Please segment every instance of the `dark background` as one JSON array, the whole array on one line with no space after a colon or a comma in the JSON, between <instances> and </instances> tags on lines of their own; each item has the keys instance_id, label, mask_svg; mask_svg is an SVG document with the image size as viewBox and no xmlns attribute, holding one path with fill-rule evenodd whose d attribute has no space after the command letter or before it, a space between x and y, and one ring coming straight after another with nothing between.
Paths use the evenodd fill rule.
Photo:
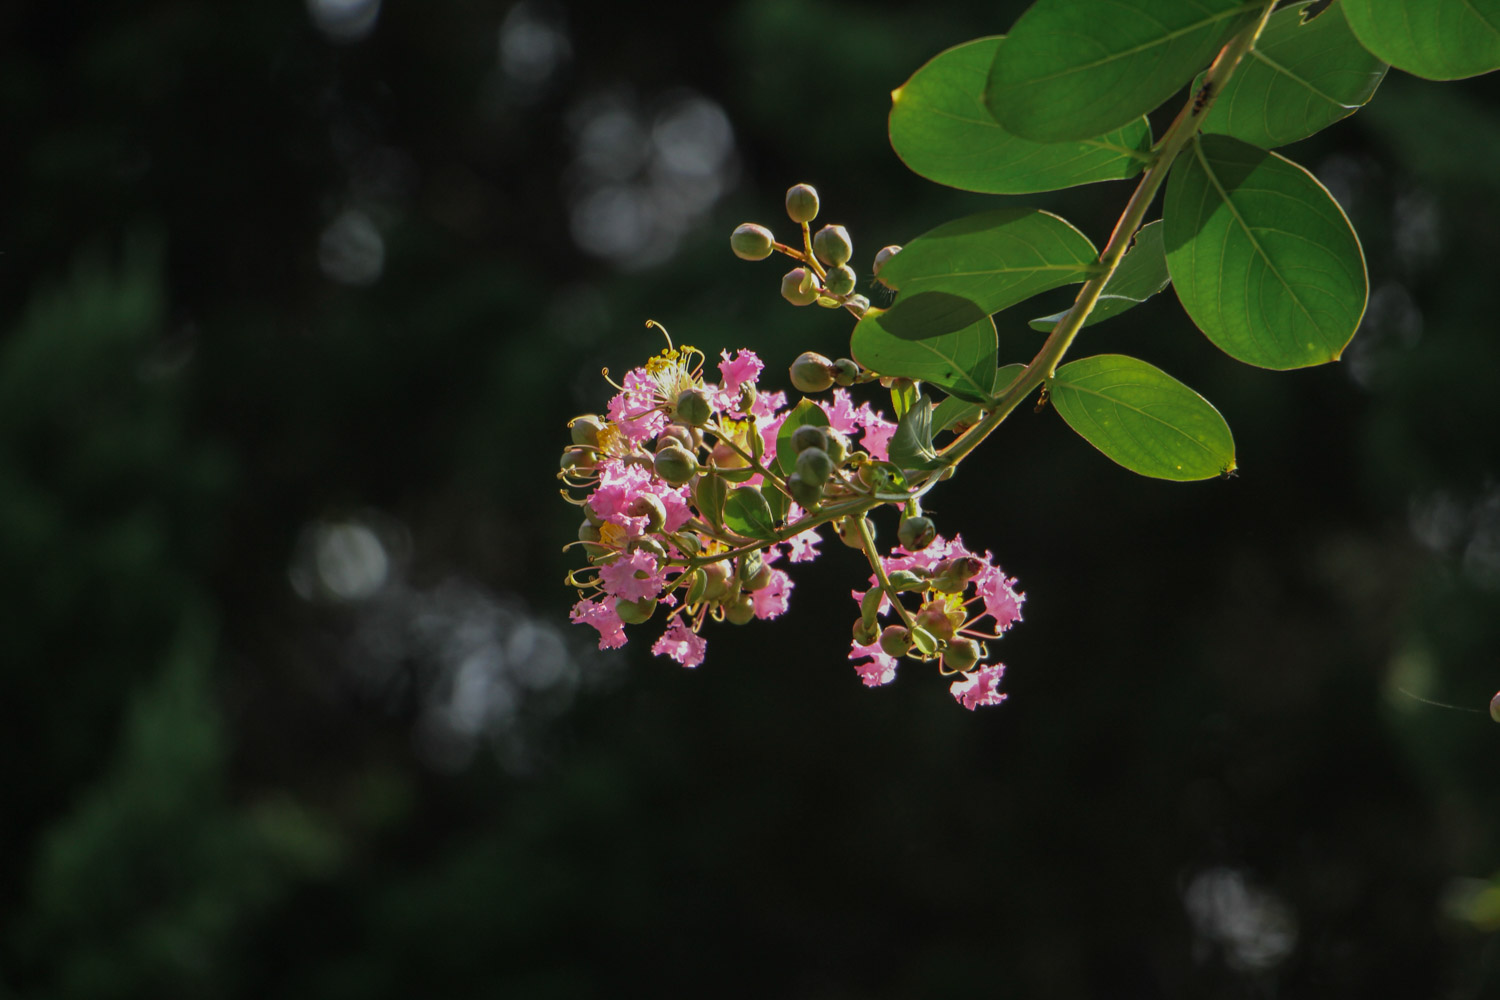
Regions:
<instances>
[{"instance_id":1,"label":"dark background","mask_svg":"<svg viewBox=\"0 0 1500 1000\"><path fill-rule=\"evenodd\" d=\"M795 997L1467 997L1497 994L1500 732L1485 716L1422 705L1397 690L1482 711L1500 680L1500 344L1495 326L1500 118L1492 80L1437 85L1392 73L1366 111L1287 151L1335 190L1365 241L1373 296L1363 329L1341 364L1283 375L1237 366L1195 334L1171 293L1086 334L1084 348L1136 353L1189 382L1220 406L1238 436L1239 478L1184 486L1135 478L1094 453L1049 413L1020 412L932 500L940 526L994 552L1027 593L1026 620L1000 644L1010 701L970 714L915 665L888 689L864 690L845 660L861 560L834 542L798 574L791 612L776 621L710 629L708 662L693 672L649 655L650 627L613 655L566 622L575 520L553 479L568 417L605 405L604 365L619 374L662 346L646 318L708 352L748 345L766 358L771 389L800 350L845 353L848 317L780 301L777 266L735 260L727 233L747 219L787 232L780 193L807 180L856 240L856 260L995 199L941 189L906 172L884 141L889 91L943 47L1006 28L1023 5L748 0L683 15L636 4L99 1L0 5L0 997L602 997L638 993ZM1118 182L1035 198L1102 243L1129 192ZM1022 321L1056 303L1000 321L1003 360L1025 360L1038 342Z\"/></svg>"}]
</instances>

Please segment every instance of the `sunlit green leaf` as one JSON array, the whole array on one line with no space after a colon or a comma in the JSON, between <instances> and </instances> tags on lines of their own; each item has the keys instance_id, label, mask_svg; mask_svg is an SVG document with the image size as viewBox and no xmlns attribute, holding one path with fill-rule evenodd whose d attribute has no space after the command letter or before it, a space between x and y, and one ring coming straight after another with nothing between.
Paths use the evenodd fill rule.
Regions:
<instances>
[{"instance_id":1,"label":"sunlit green leaf","mask_svg":"<svg viewBox=\"0 0 1500 1000\"><path fill-rule=\"evenodd\" d=\"M1362 249L1346 215L1327 190L1305 169L1277 155L1225 136L1203 136L1184 150L1173 167L1164 204L1164 234L1172 282L1188 314L1213 343L1240 361L1267 368L1292 369L1336 360L1357 330L1367 300L1368 284Z\"/></svg>"},{"instance_id":2,"label":"sunlit green leaf","mask_svg":"<svg viewBox=\"0 0 1500 1000\"><path fill-rule=\"evenodd\" d=\"M1223 417L1207 400L1180 382L1146 362L1123 355L1099 355L1064 364L1048 382L1050 398L1057 411L1072 428L1112 460L1141 475L1176 481L1205 480L1231 471L1236 467L1233 437Z\"/></svg>"},{"instance_id":3,"label":"sunlit green leaf","mask_svg":"<svg viewBox=\"0 0 1500 1000\"><path fill-rule=\"evenodd\" d=\"M723 526L723 511L728 489L724 479L716 473L707 473L699 477L694 488L694 499L697 507L712 526L717 527Z\"/></svg>"},{"instance_id":4,"label":"sunlit green leaf","mask_svg":"<svg viewBox=\"0 0 1500 1000\"><path fill-rule=\"evenodd\" d=\"M960 425L974 422L984 410L980 404L967 401L951 395L933 408L932 425L934 434ZM1011 364L999 368L995 375L991 396L997 400L1026 367L1020 364Z\"/></svg>"},{"instance_id":5,"label":"sunlit green leaf","mask_svg":"<svg viewBox=\"0 0 1500 1000\"><path fill-rule=\"evenodd\" d=\"M1142 227L1100 295L1099 299L1083 325L1087 327L1128 310L1161 291L1171 281L1166 264L1161 224L1159 220ZM1049 333L1068 311L1064 310L1049 316L1031 320L1028 324L1034 329Z\"/></svg>"},{"instance_id":6,"label":"sunlit green leaf","mask_svg":"<svg viewBox=\"0 0 1500 1000\"><path fill-rule=\"evenodd\" d=\"M777 434L775 467L782 473L788 475L795 471L796 455L792 442L792 438L797 429L806 424L825 428L829 426L829 421L823 409L810 399L804 398L788 413Z\"/></svg>"},{"instance_id":7,"label":"sunlit green leaf","mask_svg":"<svg viewBox=\"0 0 1500 1000\"><path fill-rule=\"evenodd\" d=\"M903 335L899 312L892 323L883 322L893 314L871 309L856 326L851 339L851 355L861 365L884 376L895 376L925 381L961 398L982 402L988 400L996 369L997 335L993 321L987 315L954 332L923 339L909 339Z\"/></svg>"},{"instance_id":8,"label":"sunlit green leaf","mask_svg":"<svg viewBox=\"0 0 1500 1000\"><path fill-rule=\"evenodd\" d=\"M1018 19L991 67L986 102L997 121L1012 134L1041 142L1087 139L1120 127L1157 107L1207 65L1230 36L1258 16L1266 3L1230 0L1038 0Z\"/></svg>"},{"instance_id":9,"label":"sunlit green leaf","mask_svg":"<svg viewBox=\"0 0 1500 1000\"><path fill-rule=\"evenodd\" d=\"M1341 0L1340 5L1357 39L1377 57L1406 72L1432 80L1453 80L1500 69L1500 0Z\"/></svg>"},{"instance_id":10,"label":"sunlit green leaf","mask_svg":"<svg viewBox=\"0 0 1500 1000\"><path fill-rule=\"evenodd\" d=\"M1303 139L1347 116L1369 101L1385 74L1387 65L1370 54L1353 35L1338 3L1304 25L1303 20L1310 3L1299 3L1273 13L1255 47L1247 54L1211 108L1202 128L1206 132L1227 134L1266 149ZM1202 82L1202 75L1194 83L1195 92Z\"/></svg>"},{"instance_id":11,"label":"sunlit green leaf","mask_svg":"<svg viewBox=\"0 0 1500 1000\"><path fill-rule=\"evenodd\" d=\"M724 524L733 531L748 538L767 539L774 533L775 523L765 498L757 487L738 487L729 492L724 504L723 515Z\"/></svg>"},{"instance_id":12,"label":"sunlit green leaf","mask_svg":"<svg viewBox=\"0 0 1500 1000\"><path fill-rule=\"evenodd\" d=\"M984 92L991 64L1003 38L982 38L951 48L933 58L892 94L889 133L893 150L912 171L934 182L965 190L998 194L1017 194L1055 190L1081 184L1131 177L1143 169L1152 140L1149 123L1141 116L1109 134L1074 142L1040 144L1011 135L997 123L984 103Z\"/></svg>"},{"instance_id":13,"label":"sunlit green leaf","mask_svg":"<svg viewBox=\"0 0 1500 1000\"><path fill-rule=\"evenodd\" d=\"M897 429L889 442L889 457L891 462L905 469L931 469L941 464L932 446L932 419L934 410L930 398L924 395L899 419Z\"/></svg>"},{"instance_id":14,"label":"sunlit green leaf","mask_svg":"<svg viewBox=\"0 0 1500 1000\"><path fill-rule=\"evenodd\" d=\"M1086 279L1096 266L1097 252L1084 235L1059 217L1037 209L1017 207L996 210L946 223L912 240L882 267L881 280L901 292L883 324L907 339L946 334L1049 289Z\"/></svg>"}]
</instances>

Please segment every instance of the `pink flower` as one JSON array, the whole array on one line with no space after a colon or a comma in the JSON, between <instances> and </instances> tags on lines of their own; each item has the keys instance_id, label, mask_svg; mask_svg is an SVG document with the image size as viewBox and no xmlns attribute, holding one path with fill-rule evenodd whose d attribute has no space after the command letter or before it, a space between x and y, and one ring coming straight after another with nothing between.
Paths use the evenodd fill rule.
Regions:
<instances>
[{"instance_id":1,"label":"pink flower","mask_svg":"<svg viewBox=\"0 0 1500 1000\"><path fill-rule=\"evenodd\" d=\"M721 352L721 361L718 367L721 373L721 391L727 394L737 394L744 382L755 383L764 366L756 354L746 349L738 350L734 359L730 359L729 351L726 349Z\"/></svg>"},{"instance_id":2,"label":"pink flower","mask_svg":"<svg viewBox=\"0 0 1500 1000\"><path fill-rule=\"evenodd\" d=\"M816 545L822 540L816 528L811 528L787 539L789 560L794 563L811 561L819 555ZM791 523L803 517L806 513L793 502L788 508L787 522Z\"/></svg>"},{"instance_id":3,"label":"pink flower","mask_svg":"<svg viewBox=\"0 0 1500 1000\"><path fill-rule=\"evenodd\" d=\"M976 580L977 590L984 602L987 613L996 620L996 635L1004 632L1023 617L1020 610L1026 596L1014 590L1015 578L1009 578L996 567L987 567Z\"/></svg>"},{"instance_id":4,"label":"pink flower","mask_svg":"<svg viewBox=\"0 0 1500 1000\"><path fill-rule=\"evenodd\" d=\"M789 576L781 570L772 570L770 582L764 587L751 593L756 617L762 619L774 618L785 612L789 606L789 598L793 585Z\"/></svg>"},{"instance_id":5,"label":"pink flower","mask_svg":"<svg viewBox=\"0 0 1500 1000\"><path fill-rule=\"evenodd\" d=\"M658 567L655 557L649 552L638 550L601 567L599 571L599 579L606 593L631 601L657 597L665 584L665 575Z\"/></svg>"},{"instance_id":6,"label":"pink flower","mask_svg":"<svg viewBox=\"0 0 1500 1000\"><path fill-rule=\"evenodd\" d=\"M579 624L589 624L600 631L599 649L617 648L624 645L627 640L624 630L624 624L615 612L615 598L609 598L603 601L580 600L573 608L570 614L570 621Z\"/></svg>"},{"instance_id":7,"label":"pink flower","mask_svg":"<svg viewBox=\"0 0 1500 1000\"><path fill-rule=\"evenodd\" d=\"M955 699L966 708L972 711L979 706L998 705L1008 697L998 691L1005 667L1002 663L984 666L950 685L950 691Z\"/></svg>"},{"instance_id":8,"label":"pink flower","mask_svg":"<svg viewBox=\"0 0 1500 1000\"><path fill-rule=\"evenodd\" d=\"M788 405L785 392L777 391L766 393L760 393L751 408L751 413L758 418L767 419L775 416Z\"/></svg>"},{"instance_id":9,"label":"pink flower","mask_svg":"<svg viewBox=\"0 0 1500 1000\"><path fill-rule=\"evenodd\" d=\"M839 388L834 390L832 403L820 401L819 405L828 418L831 430L847 435L852 434L860 425L861 419L854 407L847 389Z\"/></svg>"},{"instance_id":10,"label":"pink flower","mask_svg":"<svg viewBox=\"0 0 1500 1000\"><path fill-rule=\"evenodd\" d=\"M860 444L874 458L881 461L887 461L889 442L897 428L896 424L886 419L871 409L867 403L862 405L859 412L864 429Z\"/></svg>"},{"instance_id":11,"label":"pink flower","mask_svg":"<svg viewBox=\"0 0 1500 1000\"><path fill-rule=\"evenodd\" d=\"M694 668L703 662L707 642L695 633L678 617L652 647L652 652L657 656L665 655L675 660L685 667Z\"/></svg>"},{"instance_id":12,"label":"pink flower","mask_svg":"<svg viewBox=\"0 0 1500 1000\"><path fill-rule=\"evenodd\" d=\"M854 662L854 668L866 687L880 686L889 683L895 679L898 661L883 651L877 642L863 647L856 642L851 642L851 652L848 658L853 661L863 657L870 657L864 663Z\"/></svg>"},{"instance_id":13,"label":"pink flower","mask_svg":"<svg viewBox=\"0 0 1500 1000\"><path fill-rule=\"evenodd\" d=\"M623 381L623 390L609 401L607 411L610 418L619 428L623 436L632 444L637 444L655 437L668 423L666 415L658 408L655 396L656 384L644 369L636 368L627 373Z\"/></svg>"}]
</instances>

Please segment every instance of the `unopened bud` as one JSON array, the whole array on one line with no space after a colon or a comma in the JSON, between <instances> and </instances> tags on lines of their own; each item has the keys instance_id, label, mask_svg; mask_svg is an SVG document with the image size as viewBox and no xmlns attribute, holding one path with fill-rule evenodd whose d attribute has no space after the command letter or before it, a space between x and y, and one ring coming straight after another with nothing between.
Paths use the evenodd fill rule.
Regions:
<instances>
[{"instance_id":1,"label":"unopened bud","mask_svg":"<svg viewBox=\"0 0 1500 1000\"><path fill-rule=\"evenodd\" d=\"M774 236L770 229L756 224L746 223L736 227L731 236L731 248L738 257L747 260L760 260L770 256L774 248Z\"/></svg>"},{"instance_id":2,"label":"unopened bud","mask_svg":"<svg viewBox=\"0 0 1500 1000\"><path fill-rule=\"evenodd\" d=\"M656 601L650 597L632 601L617 597L615 609L618 616L624 624L639 624L648 620L654 612Z\"/></svg>"},{"instance_id":3,"label":"unopened bud","mask_svg":"<svg viewBox=\"0 0 1500 1000\"><path fill-rule=\"evenodd\" d=\"M936 537L936 528L931 519L920 516L905 518L898 527L898 540L903 547L912 552L923 550L929 546Z\"/></svg>"},{"instance_id":4,"label":"unopened bud","mask_svg":"<svg viewBox=\"0 0 1500 1000\"><path fill-rule=\"evenodd\" d=\"M742 595L726 608L726 617L732 624L744 625L754 618L755 614L753 599L748 595Z\"/></svg>"},{"instance_id":5,"label":"unopened bud","mask_svg":"<svg viewBox=\"0 0 1500 1000\"><path fill-rule=\"evenodd\" d=\"M867 623L863 619L855 621L853 628L853 638L858 645L868 646L874 643L879 636L879 628L877 624Z\"/></svg>"},{"instance_id":6,"label":"unopened bud","mask_svg":"<svg viewBox=\"0 0 1500 1000\"><path fill-rule=\"evenodd\" d=\"M835 468L841 467L849 455L849 441L843 434L836 431L830 431L827 435L827 445L824 450L828 453Z\"/></svg>"},{"instance_id":7,"label":"unopened bud","mask_svg":"<svg viewBox=\"0 0 1500 1000\"><path fill-rule=\"evenodd\" d=\"M855 515L850 515L841 519L836 526L836 532L841 541L847 546L862 551L864 547L864 541L859 528L861 521L867 534L873 540L875 533L874 524L867 518L856 519Z\"/></svg>"},{"instance_id":8,"label":"unopened bud","mask_svg":"<svg viewBox=\"0 0 1500 1000\"><path fill-rule=\"evenodd\" d=\"M597 415L587 414L574 418L569 424L572 440L575 445L579 445L597 448L599 444L599 432L603 429L604 423Z\"/></svg>"},{"instance_id":9,"label":"unopened bud","mask_svg":"<svg viewBox=\"0 0 1500 1000\"><path fill-rule=\"evenodd\" d=\"M577 534L578 540L585 542L599 542L601 538L601 534L598 526L585 519L580 526Z\"/></svg>"},{"instance_id":10,"label":"unopened bud","mask_svg":"<svg viewBox=\"0 0 1500 1000\"><path fill-rule=\"evenodd\" d=\"M739 396L739 413L749 413L754 405L758 397L758 390L752 382L745 382L740 385Z\"/></svg>"},{"instance_id":11,"label":"unopened bud","mask_svg":"<svg viewBox=\"0 0 1500 1000\"><path fill-rule=\"evenodd\" d=\"M564 449L560 463L561 469L566 472L586 472L597 468L596 452L590 448L575 446Z\"/></svg>"},{"instance_id":12,"label":"unopened bud","mask_svg":"<svg viewBox=\"0 0 1500 1000\"><path fill-rule=\"evenodd\" d=\"M805 306L814 303L820 296L821 284L815 274L807 268L797 267L786 273L781 282L781 294L790 303L797 306Z\"/></svg>"},{"instance_id":13,"label":"unopened bud","mask_svg":"<svg viewBox=\"0 0 1500 1000\"><path fill-rule=\"evenodd\" d=\"M874 276L878 279L883 266L903 248L899 245L889 245L878 251L875 257L872 270Z\"/></svg>"},{"instance_id":14,"label":"unopened bud","mask_svg":"<svg viewBox=\"0 0 1500 1000\"><path fill-rule=\"evenodd\" d=\"M749 463L742 455L727 444L721 441L712 448L710 458L711 463L716 467L722 469L735 469L748 467Z\"/></svg>"},{"instance_id":15,"label":"unopened bud","mask_svg":"<svg viewBox=\"0 0 1500 1000\"><path fill-rule=\"evenodd\" d=\"M753 592L763 589L771 583L773 572L771 567L762 564L754 575L742 582L742 589L746 592Z\"/></svg>"},{"instance_id":16,"label":"unopened bud","mask_svg":"<svg viewBox=\"0 0 1500 1000\"><path fill-rule=\"evenodd\" d=\"M966 672L974 667L980 659L981 653L980 643L972 639L960 638L949 642L943 654L943 667L945 672Z\"/></svg>"},{"instance_id":17,"label":"unopened bud","mask_svg":"<svg viewBox=\"0 0 1500 1000\"><path fill-rule=\"evenodd\" d=\"M890 583L897 591L916 592L926 589L927 582L924 577L911 570L897 570L890 573L888 577Z\"/></svg>"},{"instance_id":18,"label":"unopened bud","mask_svg":"<svg viewBox=\"0 0 1500 1000\"><path fill-rule=\"evenodd\" d=\"M740 556L737 575L741 581L748 581L760 572L764 565L763 557L759 549Z\"/></svg>"},{"instance_id":19,"label":"unopened bud","mask_svg":"<svg viewBox=\"0 0 1500 1000\"><path fill-rule=\"evenodd\" d=\"M912 639L908 629L899 625L889 625L881 632L879 642L882 651L893 657L902 657L911 649Z\"/></svg>"},{"instance_id":20,"label":"unopened bud","mask_svg":"<svg viewBox=\"0 0 1500 1000\"><path fill-rule=\"evenodd\" d=\"M693 433L688 427L678 424L669 424L658 436L655 443L655 449L659 451L668 446L675 444L691 452L697 447Z\"/></svg>"},{"instance_id":21,"label":"unopened bud","mask_svg":"<svg viewBox=\"0 0 1500 1000\"><path fill-rule=\"evenodd\" d=\"M688 482L699 470L698 464L692 453L674 443L658 450L654 462L654 468L657 475L669 484L676 486Z\"/></svg>"},{"instance_id":22,"label":"unopened bud","mask_svg":"<svg viewBox=\"0 0 1500 1000\"><path fill-rule=\"evenodd\" d=\"M855 294L847 298L844 303L844 306L852 311L855 316L863 317L870 307L870 300L865 296L861 294Z\"/></svg>"},{"instance_id":23,"label":"unopened bud","mask_svg":"<svg viewBox=\"0 0 1500 1000\"><path fill-rule=\"evenodd\" d=\"M983 562L976 557L968 556L943 561L935 568L932 578L933 589L949 593L961 593L970 581L983 567Z\"/></svg>"},{"instance_id":24,"label":"unopened bud","mask_svg":"<svg viewBox=\"0 0 1500 1000\"><path fill-rule=\"evenodd\" d=\"M683 390L678 396L673 407L673 416L682 423L691 426L700 426L706 423L712 415L712 406L705 391L698 388Z\"/></svg>"},{"instance_id":25,"label":"unopened bud","mask_svg":"<svg viewBox=\"0 0 1500 1000\"><path fill-rule=\"evenodd\" d=\"M706 583L703 598L710 601L719 600L727 593L730 574L729 567L722 561L705 564L700 570L704 575Z\"/></svg>"},{"instance_id":26,"label":"unopened bud","mask_svg":"<svg viewBox=\"0 0 1500 1000\"><path fill-rule=\"evenodd\" d=\"M859 365L851 359L841 358L834 361L834 380L838 385L846 387L852 385L857 381L860 371Z\"/></svg>"},{"instance_id":27,"label":"unopened bud","mask_svg":"<svg viewBox=\"0 0 1500 1000\"><path fill-rule=\"evenodd\" d=\"M853 291L857 282L857 277L854 271L846 265L840 265L829 269L824 281L825 290L831 295L842 298Z\"/></svg>"},{"instance_id":28,"label":"unopened bud","mask_svg":"<svg viewBox=\"0 0 1500 1000\"><path fill-rule=\"evenodd\" d=\"M827 453L820 448L807 448L798 454L796 460L796 473L804 482L824 484L833 473L833 464Z\"/></svg>"},{"instance_id":29,"label":"unopened bud","mask_svg":"<svg viewBox=\"0 0 1500 1000\"><path fill-rule=\"evenodd\" d=\"M800 224L810 222L817 216L819 208L819 198L815 188L806 184L797 184L787 190L785 201L786 210L791 220Z\"/></svg>"},{"instance_id":30,"label":"unopened bud","mask_svg":"<svg viewBox=\"0 0 1500 1000\"><path fill-rule=\"evenodd\" d=\"M820 504L825 484L821 481L815 482L805 480L799 475L795 473L787 478L787 487L796 503L807 511L812 511Z\"/></svg>"},{"instance_id":31,"label":"unopened bud","mask_svg":"<svg viewBox=\"0 0 1500 1000\"><path fill-rule=\"evenodd\" d=\"M812 424L805 424L796 428L792 437L792 444L795 452L799 453L810 448L826 449L828 442L828 436L822 427Z\"/></svg>"},{"instance_id":32,"label":"unopened bud","mask_svg":"<svg viewBox=\"0 0 1500 1000\"><path fill-rule=\"evenodd\" d=\"M646 533L654 533L662 529L665 519L665 509L660 499L652 494L644 493L636 496L624 507L624 513L630 517L646 517Z\"/></svg>"},{"instance_id":33,"label":"unopened bud","mask_svg":"<svg viewBox=\"0 0 1500 1000\"><path fill-rule=\"evenodd\" d=\"M833 385L832 363L825 357L814 352L805 352L795 360L790 369L790 378L794 387L803 393L814 393L824 391Z\"/></svg>"},{"instance_id":34,"label":"unopened bud","mask_svg":"<svg viewBox=\"0 0 1500 1000\"><path fill-rule=\"evenodd\" d=\"M933 635L944 640L951 639L955 633L955 627L948 615L946 605L941 599L924 605L915 617L915 621Z\"/></svg>"},{"instance_id":35,"label":"unopened bud","mask_svg":"<svg viewBox=\"0 0 1500 1000\"><path fill-rule=\"evenodd\" d=\"M844 265L852 256L852 245L845 227L836 225L825 225L813 237L812 243L815 255L824 263L833 267ZM853 272L850 271L852 281Z\"/></svg>"},{"instance_id":36,"label":"unopened bud","mask_svg":"<svg viewBox=\"0 0 1500 1000\"><path fill-rule=\"evenodd\" d=\"M690 607L695 606L703 600L707 586L707 578L701 569L690 570L686 575L686 582L685 603Z\"/></svg>"}]
</instances>

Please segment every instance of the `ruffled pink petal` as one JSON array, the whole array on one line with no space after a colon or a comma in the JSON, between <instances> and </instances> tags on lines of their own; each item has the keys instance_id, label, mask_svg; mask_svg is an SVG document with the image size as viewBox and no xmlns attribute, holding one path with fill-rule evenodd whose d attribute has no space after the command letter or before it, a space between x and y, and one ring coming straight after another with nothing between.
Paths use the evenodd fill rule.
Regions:
<instances>
[{"instance_id":1,"label":"ruffled pink petal","mask_svg":"<svg viewBox=\"0 0 1500 1000\"><path fill-rule=\"evenodd\" d=\"M1005 669L1003 664L994 664L983 667L950 684L950 692L959 703L971 711L980 706L998 705L1007 698L1006 694L1000 693L998 689Z\"/></svg>"},{"instance_id":2,"label":"ruffled pink petal","mask_svg":"<svg viewBox=\"0 0 1500 1000\"><path fill-rule=\"evenodd\" d=\"M707 641L695 633L679 619L675 620L652 647L652 652L658 656L667 655L685 667L694 668L703 662Z\"/></svg>"},{"instance_id":3,"label":"ruffled pink petal","mask_svg":"<svg viewBox=\"0 0 1500 1000\"><path fill-rule=\"evenodd\" d=\"M600 567L599 579L606 593L631 601L658 597L665 584L665 576L651 553L641 550L619 557L615 562Z\"/></svg>"},{"instance_id":4,"label":"ruffled pink petal","mask_svg":"<svg viewBox=\"0 0 1500 1000\"><path fill-rule=\"evenodd\" d=\"M615 610L615 599L611 597L602 601L581 600L571 609L570 620L578 624L586 624L596 628L600 634L599 649L619 648L627 642L623 624Z\"/></svg>"},{"instance_id":5,"label":"ruffled pink petal","mask_svg":"<svg viewBox=\"0 0 1500 1000\"><path fill-rule=\"evenodd\" d=\"M789 576L782 570L772 570L770 582L764 587L751 593L756 617L762 619L774 618L786 612L789 606L790 593L794 586Z\"/></svg>"},{"instance_id":6,"label":"ruffled pink petal","mask_svg":"<svg viewBox=\"0 0 1500 1000\"><path fill-rule=\"evenodd\" d=\"M864 662L856 662L852 665L866 687L880 686L891 682L895 679L898 661L883 651L877 642L863 647L856 642L851 642L851 651L848 658L853 662L863 657L869 658Z\"/></svg>"}]
</instances>

